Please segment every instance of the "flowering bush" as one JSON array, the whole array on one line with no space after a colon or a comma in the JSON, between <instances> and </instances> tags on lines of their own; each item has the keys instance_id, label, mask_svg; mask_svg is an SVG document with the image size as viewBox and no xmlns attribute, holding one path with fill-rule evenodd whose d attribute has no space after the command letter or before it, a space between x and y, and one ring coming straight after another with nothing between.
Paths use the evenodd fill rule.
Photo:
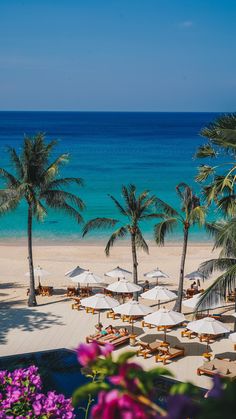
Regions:
<instances>
[{"instance_id":1,"label":"flowering bush","mask_svg":"<svg viewBox=\"0 0 236 419\"><path fill-rule=\"evenodd\" d=\"M228 419L235 418L236 400L236 382L222 381L218 376L214 377L212 389L208 391L203 398L201 391L190 383L181 383L173 385L167 398L164 409L160 404L155 389L156 382L160 375L172 376L168 370L160 367L145 371L140 365L129 361L135 354L134 352L123 353L115 361L112 357L112 345L101 347L95 343L84 345L80 345L77 350L78 360L83 367L83 371L86 376L91 378L91 382L79 388L73 395L73 401L75 405L88 397L88 405L85 411L85 418L98 419L188 419L221 419L224 415ZM89 414L89 409L93 403Z\"/></svg>"},{"instance_id":2,"label":"flowering bush","mask_svg":"<svg viewBox=\"0 0 236 419\"><path fill-rule=\"evenodd\" d=\"M75 416L73 412L73 408L70 400L59 394L59 395L52 391L45 394L41 393L42 385L38 370L34 365L25 369L18 369L12 372L4 371L0 371L0 419L11 419L15 418L19 419L30 418L39 418L44 419L48 418L53 419L73 419Z\"/></svg>"}]
</instances>

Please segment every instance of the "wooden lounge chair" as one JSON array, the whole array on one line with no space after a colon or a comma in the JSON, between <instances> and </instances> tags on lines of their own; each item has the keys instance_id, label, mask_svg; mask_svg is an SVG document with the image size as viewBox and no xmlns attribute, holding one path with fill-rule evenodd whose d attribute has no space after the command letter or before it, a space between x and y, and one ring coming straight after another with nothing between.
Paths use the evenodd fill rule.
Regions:
<instances>
[{"instance_id":1,"label":"wooden lounge chair","mask_svg":"<svg viewBox=\"0 0 236 419\"><path fill-rule=\"evenodd\" d=\"M151 324L146 322L143 320L141 324L143 328L144 327L148 327L150 329L156 327L152 325Z\"/></svg>"},{"instance_id":2,"label":"wooden lounge chair","mask_svg":"<svg viewBox=\"0 0 236 419\"><path fill-rule=\"evenodd\" d=\"M163 362L164 366L166 363L166 362L174 358L185 355L185 349L177 346L173 346L175 347L170 347L166 349L162 349L158 351L160 352L155 356L155 361L158 362Z\"/></svg>"},{"instance_id":3,"label":"wooden lounge chair","mask_svg":"<svg viewBox=\"0 0 236 419\"><path fill-rule=\"evenodd\" d=\"M130 336L129 334L124 336L118 337L109 341L109 343L110 343L115 347L121 346L122 345L128 342L129 342Z\"/></svg>"},{"instance_id":4,"label":"wooden lounge chair","mask_svg":"<svg viewBox=\"0 0 236 419\"><path fill-rule=\"evenodd\" d=\"M53 292L53 287L49 286L41 286L41 295L44 296L52 296Z\"/></svg>"},{"instance_id":5,"label":"wooden lounge chair","mask_svg":"<svg viewBox=\"0 0 236 419\"><path fill-rule=\"evenodd\" d=\"M109 310L107 313L107 318L112 318L114 321L116 318L120 318L120 314L113 312L115 311Z\"/></svg>"},{"instance_id":6,"label":"wooden lounge chair","mask_svg":"<svg viewBox=\"0 0 236 419\"><path fill-rule=\"evenodd\" d=\"M93 315L97 313L97 310L95 308L87 307L86 308L86 313L92 313Z\"/></svg>"},{"instance_id":7,"label":"wooden lounge chair","mask_svg":"<svg viewBox=\"0 0 236 419\"><path fill-rule=\"evenodd\" d=\"M146 359L148 355L152 355L156 353L160 347L160 346L162 342L157 340L157 341L151 343L141 342L143 341L138 342L139 344L139 348L136 353L137 356L143 356L145 360Z\"/></svg>"},{"instance_id":8,"label":"wooden lounge chair","mask_svg":"<svg viewBox=\"0 0 236 419\"><path fill-rule=\"evenodd\" d=\"M236 363L232 361L222 359L214 358L213 360L209 362L205 362L202 366L197 369L197 374L200 375L204 374L210 376L218 375L219 376L223 378L228 378L232 380L236 379Z\"/></svg>"},{"instance_id":9,"label":"wooden lounge chair","mask_svg":"<svg viewBox=\"0 0 236 419\"><path fill-rule=\"evenodd\" d=\"M215 342L215 340L219 337L223 335L216 335L204 334L200 334L202 335L198 335L200 343L201 342L206 342L210 343L211 342Z\"/></svg>"},{"instance_id":10,"label":"wooden lounge chair","mask_svg":"<svg viewBox=\"0 0 236 419\"><path fill-rule=\"evenodd\" d=\"M80 298L76 297L78 298L74 297L76 298L73 298L74 303L73 301L72 305L72 309L76 309L79 310L81 309L81 305Z\"/></svg>"},{"instance_id":11,"label":"wooden lounge chair","mask_svg":"<svg viewBox=\"0 0 236 419\"><path fill-rule=\"evenodd\" d=\"M185 330L181 331L181 337L188 337L186 338L191 339L197 336L197 333L194 332L187 329L183 329Z\"/></svg>"},{"instance_id":12,"label":"wooden lounge chair","mask_svg":"<svg viewBox=\"0 0 236 419\"><path fill-rule=\"evenodd\" d=\"M78 290L74 287L67 287L67 294L66 292L67 297L73 297L78 295Z\"/></svg>"},{"instance_id":13,"label":"wooden lounge chair","mask_svg":"<svg viewBox=\"0 0 236 419\"><path fill-rule=\"evenodd\" d=\"M133 321L141 319L144 316L136 316L122 315L121 318L123 322L129 322L131 325L132 321Z\"/></svg>"}]
</instances>

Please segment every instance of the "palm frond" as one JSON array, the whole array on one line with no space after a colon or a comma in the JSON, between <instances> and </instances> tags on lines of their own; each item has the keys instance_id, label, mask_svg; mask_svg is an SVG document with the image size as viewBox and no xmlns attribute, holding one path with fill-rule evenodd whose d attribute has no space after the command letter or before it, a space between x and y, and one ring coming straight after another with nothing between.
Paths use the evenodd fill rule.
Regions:
<instances>
[{"instance_id":1,"label":"palm frond","mask_svg":"<svg viewBox=\"0 0 236 419\"><path fill-rule=\"evenodd\" d=\"M215 174L215 171L216 167L214 167L207 165L202 165L198 167L198 174L195 178L196 181L200 183L207 180L209 177Z\"/></svg>"},{"instance_id":2,"label":"palm frond","mask_svg":"<svg viewBox=\"0 0 236 419\"><path fill-rule=\"evenodd\" d=\"M62 154L53 161L42 174L41 179L46 183L48 183L53 180L53 179L58 173L60 165L61 166L67 163L69 159L69 154L63 153L65 154Z\"/></svg>"},{"instance_id":3,"label":"palm frond","mask_svg":"<svg viewBox=\"0 0 236 419\"><path fill-rule=\"evenodd\" d=\"M205 222L206 212L206 208L202 206L198 206L194 208L193 208L190 214L190 222L193 224L198 224L199 226L203 226Z\"/></svg>"},{"instance_id":4,"label":"palm frond","mask_svg":"<svg viewBox=\"0 0 236 419\"><path fill-rule=\"evenodd\" d=\"M111 195L108 196L113 200L113 201L118 209L122 215L127 216L127 212L124 208L118 201L116 198Z\"/></svg>"},{"instance_id":5,"label":"palm frond","mask_svg":"<svg viewBox=\"0 0 236 419\"><path fill-rule=\"evenodd\" d=\"M7 182L8 188L12 187L16 187L20 185L20 183L16 177L9 172L3 168L0 168L0 177L2 178Z\"/></svg>"},{"instance_id":6,"label":"palm frond","mask_svg":"<svg viewBox=\"0 0 236 419\"><path fill-rule=\"evenodd\" d=\"M208 278L216 271L225 271L232 267L232 266L236 265L236 259L232 258L218 258L216 259L212 259L204 262L200 265L199 269L203 274L204 278Z\"/></svg>"},{"instance_id":7,"label":"palm frond","mask_svg":"<svg viewBox=\"0 0 236 419\"><path fill-rule=\"evenodd\" d=\"M83 187L84 183L83 179L79 178L69 177L65 178L61 178L55 179L48 183L47 186L48 189L54 189L59 188L59 189L66 186L70 186L73 182L74 183L78 185Z\"/></svg>"},{"instance_id":8,"label":"palm frond","mask_svg":"<svg viewBox=\"0 0 236 419\"><path fill-rule=\"evenodd\" d=\"M147 244L144 238L140 229L138 228L137 228L135 236L135 243L138 249L139 248L143 250L148 254L149 253L149 249Z\"/></svg>"},{"instance_id":9,"label":"palm frond","mask_svg":"<svg viewBox=\"0 0 236 419\"><path fill-rule=\"evenodd\" d=\"M162 200L158 198L156 198L155 203L155 205L158 211L165 213L167 216L172 217L178 217L181 215L175 209L168 204Z\"/></svg>"},{"instance_id":10,"label":"palm frond","mask_svg":"<svg viewBox=\"0 0 236 419\"><path fill-rule=\"evenodd\" d=\"M48 190L43 190L41 194L40 195L40 199L45 199L46 203L50 206L51 201L59 202L63 202L68 201L82 211L85 207L85 205L81 198L74 194L73 193L62 190L55 189L46 189Z\"/></svg>"},{"instance_id":11,"label":"palm frond","mask_svg":"<svg viewBox=\"0 0 236 419\"><path fill-rule=\"evenodd\" d=\"M236 215L236 195L234 194L230 195L229 195L222 198L218 201L218 208L226 215L231 217L235 217Z\"/></svg>"},{"instance_id":12,"label":"palm frond","mask_svg":"<svg viewBox=\"0 0 236 419\"><path fill-rule=\"evenodd\" d=\"M110 237L105 248L105 252L107 256L109 256L111 247L113 247L114 243L120 238L124 238L127 235L128 231L127 227L121 226L123 227L118 228Z\"/></svg>"},{"instance_id":13,"label":"palm frond","mask_svg":"<svg viewBox=\"0 0 236 419\"><path fill-rule=\"evenodd\" d=\"M196 312L200 309L214 308L215 305L222 304L223 306L227 294L231 292L235 289L236 285L236 263L225 272L215 280L211 286L206 289L199 301L196 307Z\"/></svg>"},{"instance_id":14,"label":"palm frond","mask_svg":"<svg viewBox=\"0 0 236 419\"><path fill-rule=\"evenodd\" d=\"M89 232L93 230L99 229L110 228L114 226L118 223L118 220L109 218L96 218L87 222L83 228L83 237Z\"/></svg>"},{"instance_id":15,"label":"palm frond","mask_svg":"<svg viewBox=\"0 0 236 419\"><path fill-rule=\"evenodd\" d=\"M75 208L64 201L59 201L55 199L53 199L49 201L51 202L47 202L47 204L49 207L54 209L63 211L66 214L75 219L78 223L82 223L83 222L83 218L81 214Z\"/></svg>"},{"instance_id":16,"label":"palm frond","mask_svg":"<svg viewBox=\"0 0 236 419\"><path fill-rule=\"evenodd\" d=\"M217 153L215 149L212 147L210 143L208 143L199 147L195 155L196 158L213 158L217 157Z\"/></svg>"},{"instance_id":17,"label":"palm frond","mask_svg":"<svg viewBox=\"0 0 236 419\"><path fill-rule=\"evenodd\" d=\"M178 222L176 218L169 218L155 225L154 230L154 237L157 244L157 245L162 246L164 245L165 239L167 234L172 233L174 229L177 226Z\"/></svg>"},{"instance_id":18,"label":"palm frond","mask_svg":"<svg viewBox=\"0 0 236 419\"><path fill-rule=\"evenodd\" d=\"M7 149L10 156L11 162L12 162L17 174L18 178L19 178L23 179L24 175L24 168L21 160L16 151L13 147L8 147L8 149Z\"/></svg>"}]
</instances>

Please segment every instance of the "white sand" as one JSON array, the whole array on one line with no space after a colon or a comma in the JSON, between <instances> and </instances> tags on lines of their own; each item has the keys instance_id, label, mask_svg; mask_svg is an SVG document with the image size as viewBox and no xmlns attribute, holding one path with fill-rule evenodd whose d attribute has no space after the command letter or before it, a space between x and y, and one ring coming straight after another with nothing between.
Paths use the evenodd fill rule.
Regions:
<instances>
[{"instance_id":1,"label":"white sand","mask_svg":"<svg viewBox=\"0 0 236 419\"><path fill-rule=\"evenodd\" d=\"M130 248L126 245L114 247L109 258L104 255L104 248L100 245L50 245L46 244L34 246L34 256L35 266L39 264L52 274L41 282L46 285L52 285L57 293L52 297L38 297L38 307L29 309L26 305L26 291L28 278L24 275L28 269L27 248L24 242L14 244L10 243L0 244L0 316L1 320L0 335L0 356L56 348L74 348L81 342L85 342L85 336L93 332L97 319L96 315L87 314L83 311L71 310L71 301L64 296L67 285L72 284L63 274L78 264L100 275L118 265L130 270L132 269ZM180 337L181 328L169 332L168 341L173 344L180 344L185 347L187 356L176 360L168 365L178 379L182 381L189 380L202 387L209 387L211 381L205 376L197 377L196 370L202 363L201 353L205 351L205 346L196 339L191 341ZM150 256L139 252L139 280L143 282L143 273L158 266L162 270L170 275L170 279L159 281L173 291L177 289L179 267L181 252L181 246L177 244L160 248L150 245ZM186 273L198 268L199 264L203 261L213 257L210 244L190 244L186 264ZM228 339L221 339L212 344L211 348L214 354L225 352L233 352L233 343ZM141 336L148 335L144 339L151 341L163 335L155 330L141 329L141 325L138 321L136 330ZM153 357L146 360L140 357L135 360L140 362L148 368L156 365ZM102 320L104 325L108 325L110 322L103 313ZM229 316L227 326L232 327L233 318ZM191 281L185 280L185 288L189 287ZM117 320L113 323L118 326L122 324L121 320ZM131 348L125 347L118 351L123 351ZM212 280L208 280L208 286ZM170 303L171 308L174 303Z\"/></svg>"}]
</instances>

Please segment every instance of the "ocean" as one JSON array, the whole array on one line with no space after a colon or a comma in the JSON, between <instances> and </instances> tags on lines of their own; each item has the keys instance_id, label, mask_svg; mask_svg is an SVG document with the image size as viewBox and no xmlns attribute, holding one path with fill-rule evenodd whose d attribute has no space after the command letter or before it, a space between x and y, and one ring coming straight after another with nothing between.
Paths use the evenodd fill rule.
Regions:
<instances>
[{"instance_id":1,"label":"ocean","mask_svg":"<svg viewBox=\"0 0 236 419\"><path fill-rule=\"evenodd\" d=\"M215 113L163 113L109 112L0 112L0 145L1 151L0 166L12 171L6 151L6 147L10 145L19 151L21 146L24 135L32 136L38 132L45 132L47 140L58 139L58 144L55 155L66 152L70 154L70 161L60 173L64 176L75 176L83 178L85 183L84 187L77 189L78 193L86 203L86 208L83 219L88 220L95 217L112 217L122 219L117 213L108 194L114 195L117 199L121 198L121 186L133 183L137 186L139 191L147 189L180 210L180 203L175 191L176 185L181 182L185 182L192 186L197 193L200 187L194 181L199 161L193 159L197 147L205 141L199 134L201 129L219 115ZM78 241L81 237L81 226L61 212L49 212L47 217L43 223L34 222L34 238L58 241ZM21 204L19 208L13 212L2 216L0 220L0 232L1 238L21 238L26 236L27 217L25 204ZM194 228L190 236L190 240L201 242L209 239L203 229ZM109 231L91 233L87 240L99 240L109 236ZM145 223L143 227L144 234L147 239L152 239L153 224ZM171 236L169 240L176 241L181 238L181 227Z\"/></svg>"}]
</instances>

